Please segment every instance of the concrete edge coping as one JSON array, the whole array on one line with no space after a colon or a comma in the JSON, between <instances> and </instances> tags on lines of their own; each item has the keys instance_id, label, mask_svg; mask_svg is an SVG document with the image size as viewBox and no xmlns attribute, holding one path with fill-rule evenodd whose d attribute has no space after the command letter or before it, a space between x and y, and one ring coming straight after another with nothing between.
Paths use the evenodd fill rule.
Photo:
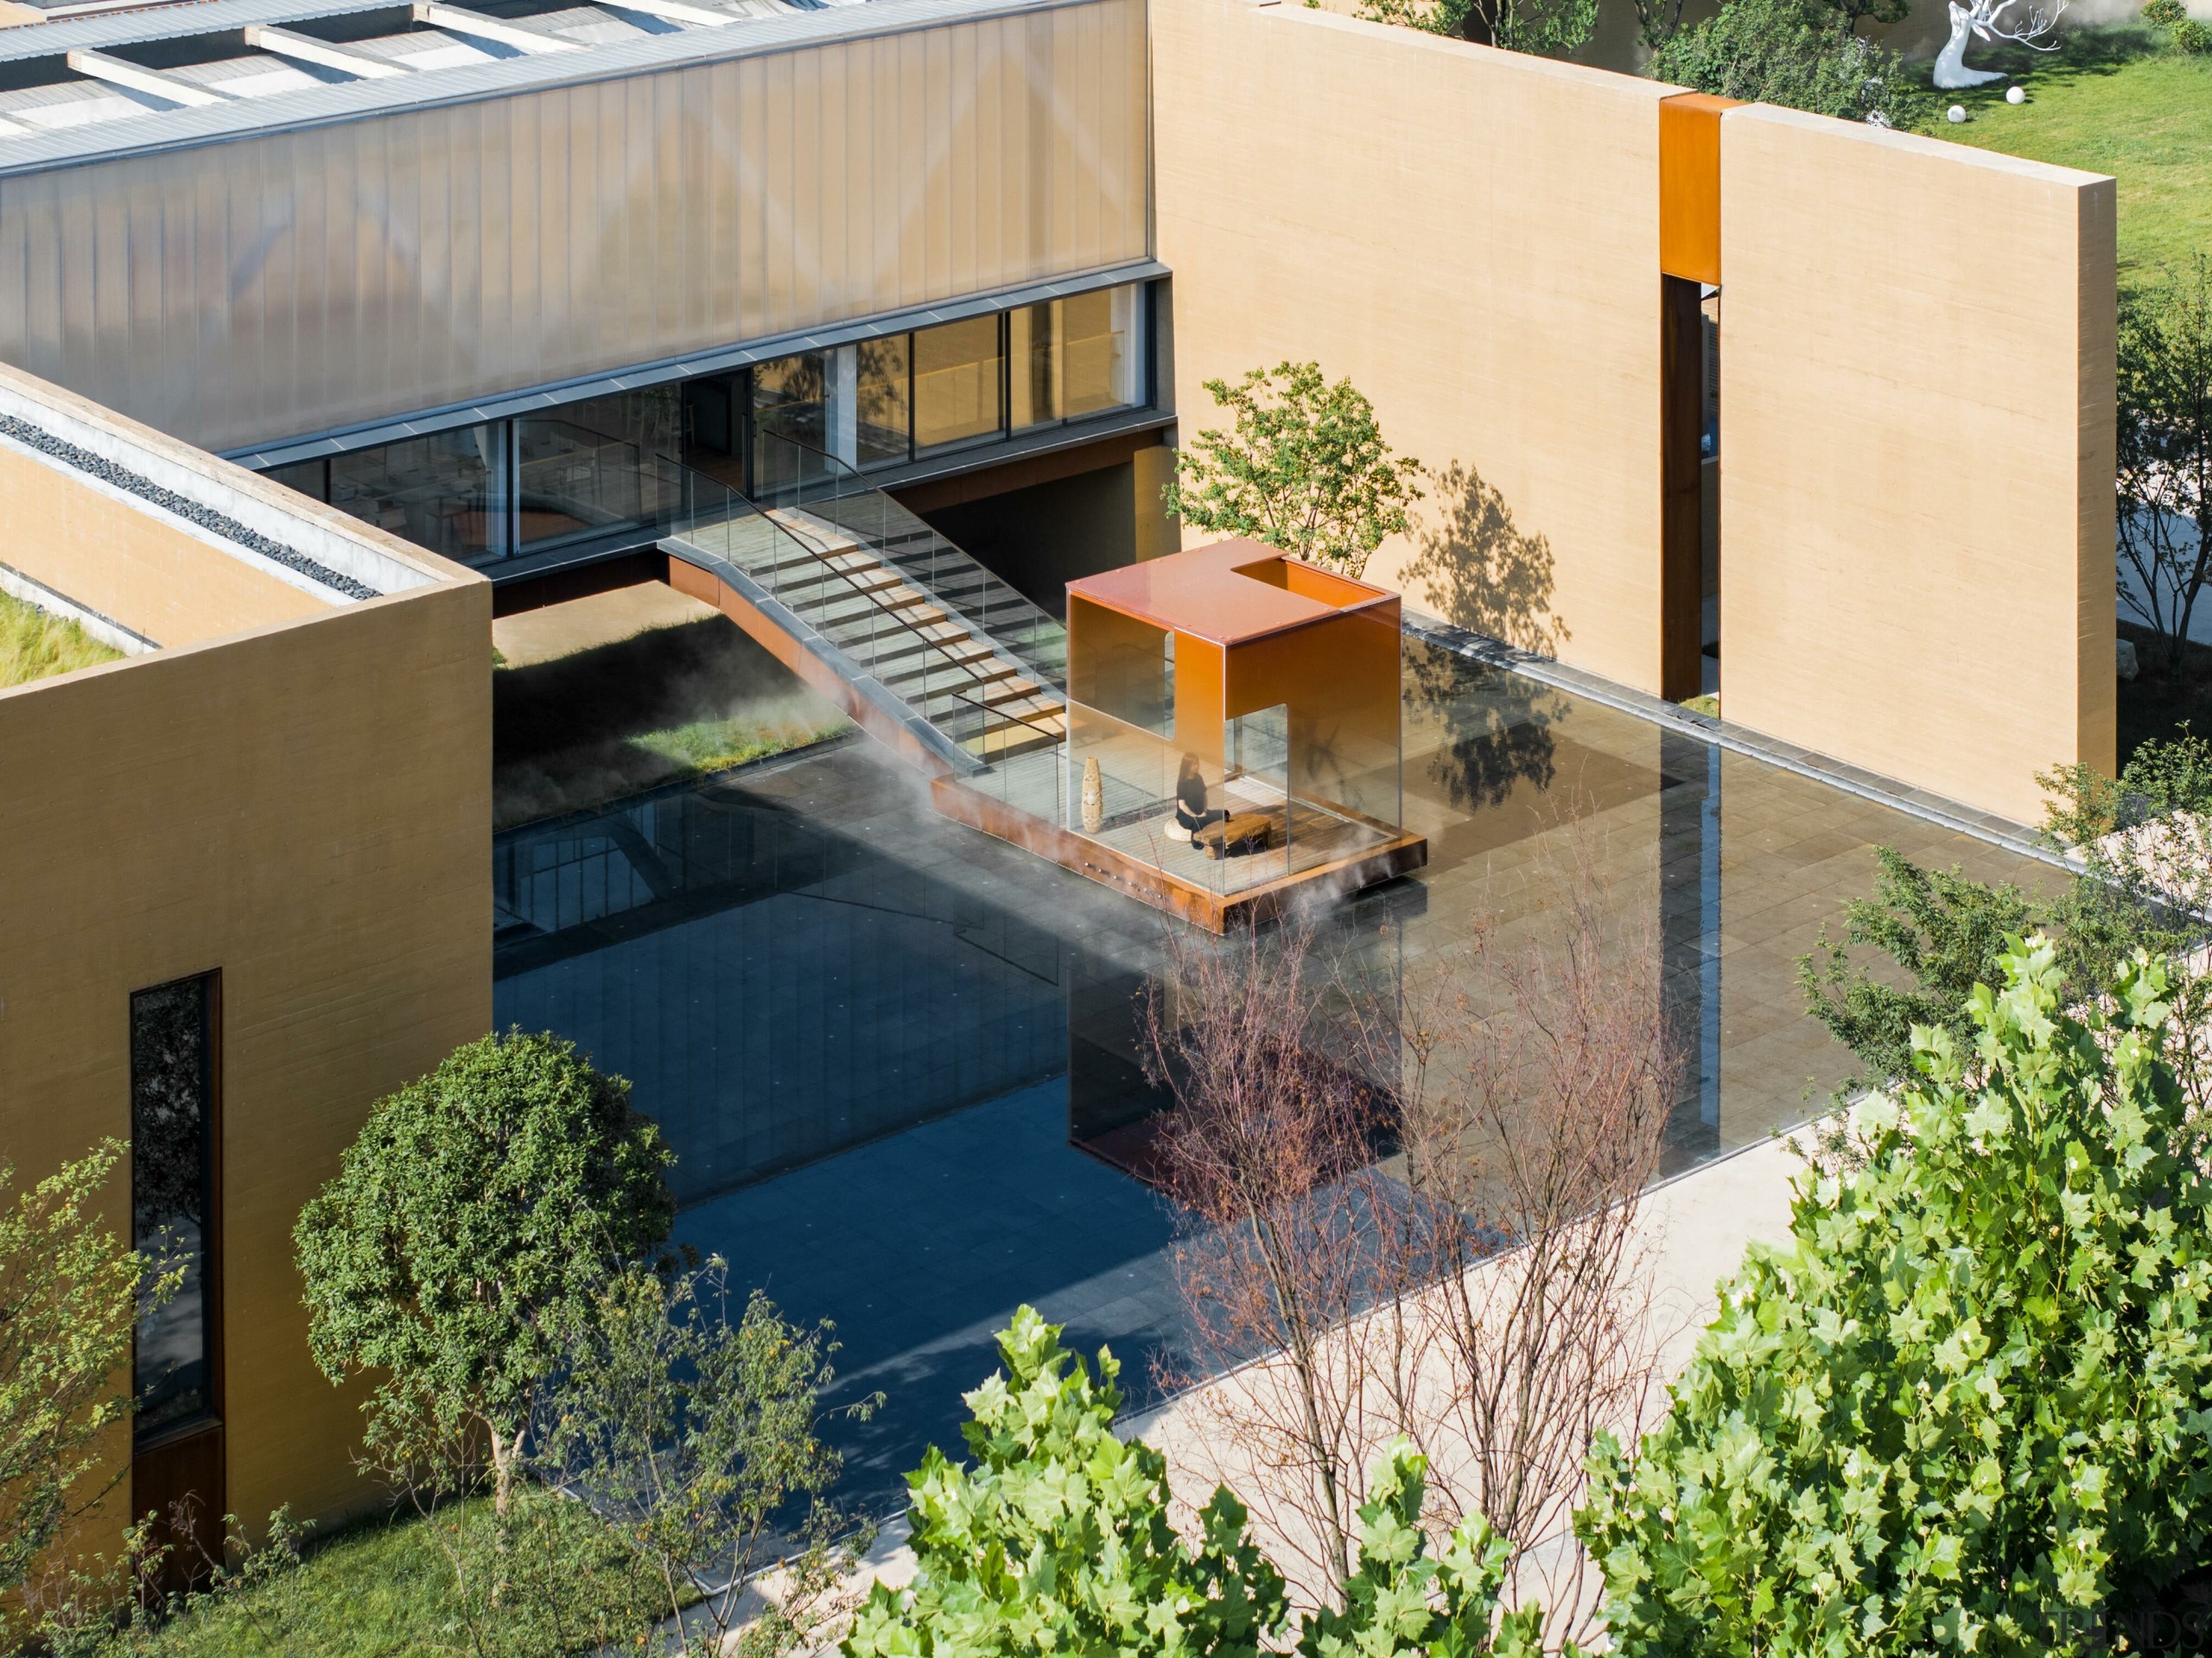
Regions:
<instances>
[{"instance_id":1,"label":"concrete edge coping","mask_svg":"<svg viewBox=\"0 0 2212 1658\"><path fill-rule=\"evenodd\" d=\"M97 419L90 404L81 411L36 395L23 376L0 378L0 413L289 549L298 559L371 590L370 596L386 596L436 584L437 575L315 516L292 511L270 497L276 486L256 480L251 487L223 477L230 464L191 451L192 461L140 439L125 427ZM359 596L234 541L214 528L193 523L158 503L57 455L11 438L11 447L148 514L189 530L195 539L333 603L355 602Z\"/></svg>"}]
</instances>

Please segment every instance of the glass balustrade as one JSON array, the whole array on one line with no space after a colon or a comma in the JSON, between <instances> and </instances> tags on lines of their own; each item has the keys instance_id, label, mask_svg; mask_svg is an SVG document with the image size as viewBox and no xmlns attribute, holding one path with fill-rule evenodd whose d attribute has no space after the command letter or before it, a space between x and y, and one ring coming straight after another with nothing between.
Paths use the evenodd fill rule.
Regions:
<instances>
[{"instance_id":1,"label":"glass balustrade","mask_svg":"<svg viewBox=\"0 0 2212 1658\"><path fill-rule=\"evenodd\" d=\"M1066 630L1046 613L851 468L821 450L772 430L756 430L753 499L777 511L784 527L800 537L827 547L843 538L913 581L936 607L961 622L1041 684L1057 689L1065 684Z\"/></svg>"}]
</instances>

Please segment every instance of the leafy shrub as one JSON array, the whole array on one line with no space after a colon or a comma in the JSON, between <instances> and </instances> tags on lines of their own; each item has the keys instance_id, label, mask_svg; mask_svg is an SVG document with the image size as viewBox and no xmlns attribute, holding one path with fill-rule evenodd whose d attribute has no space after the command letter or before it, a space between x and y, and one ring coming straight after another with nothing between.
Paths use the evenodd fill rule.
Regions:
<instances>
[{"instance_id":1,"label":"leafy shrub","mask_svg":"<svg viewBox=\"0 0 2212 1658\"><path fill-rule=\"evenodd\" d=\"M108 1190L109 1178L128 1153L122 1142L104 1139L88 1154L32 1185L18 1186L13 1165L0 1157L0 1651L12 1644L25 1587L58 1563L41 1560L52 1545L111 1490L118 1475L112 1438L131 1415L131 1401L115 1386L118 1369L128 1361L137 1309L168 1301L181 1286L181 1269L149 1264L116 1236L102 1210L111 1213L118 1195Z\"/></svg>"},{"instance_id":2,"label":"leafy shrub","mask_svg":"<svg viewBox=\"0 0 2212 1658\"><path fill-rule=\"evenodd\" d=\"M1111 1424L1120 1404L1116 1363L1102 1350L1096 1380L1032 1308L1022 1306L999 1341L1006 1368L964 1396L974 1417L963 1429L976 1464L957 1467L932 1445L920 1470L908 1476L916 1579L906 1591L875 1585L842 1648L848 1658L979 1658L1052 1650L1145 1655L1255 1655L1287 1610L1282 1579L1245 1535L1246 1511L1225 1490L1200 1514L1204 1540L1194 1553L1168 1525L1165 1460L1155 1449L1116 1439Z\"/></svg>"},{"instance_id":3,"label":"leafy shrub","mask_svg":"<svg viewBox=\"0 0 2212 1658\"><path fill-rule=\"evenodd\" d=\"M2139 15L2144 22L2158 28L2168 28L2186 19L2188 14L2183 0L2147 0Z\"/></svg>"},{"instance_id":4,"label":"leafy shrub","mask_svg":"<svg viewBox=\"0 0 2212 1658\"><path fill-rule=\"evenodd\" d=\"M1943 1647L1992 1654L2103 1651L2109 1629L2212 1559L2212 1197L2201 1137L2163 1051L2171 1020L2165 966L2140 954L2112 975L2108 1002L2083 1019L2065 1012L2054 946L2039 935L2006 956L2004 989L1976 988L1973 1007L1983 1084L1966 1086L1966 1055L1945 1030L1923 1031L1917 1057L1927 1079L1897 1103L1874 1098L1860 1107L1866 1158L1853 1172L1802 1180L1787 1247L1754 1249L1634 1464L1601 1444L1580 1531L1606 1574L1608 1627L1621 1654L1900 1653Z\"/></svg>"},{"instance_id":5,"label":"leafy shrub","mask_svg":"<svg viewBox=\"0 0 2212 1658\"><path fill-rule=\"evenodd\" d=\"M976 1463L957 1467L933 1447L909 1482L916 1576L908 1590L874 1586L841 1649L847 1658L1025 1658L1036 1653L1104 1654L1135 1658L1254 1658L1280 1651L1289 1611L1282 1575L1247 1536L1247 1510L1224 1486L1201 1513L1195 1550L1170 1528L1165 1460L1157 1450L1114 1435L1118 1364L1102 1349L1096 1382L1080 1358L1060 1347L1060 1331L1023 1305L999 1341L1007 1368L964 1396L975 1417L963 1430ZM1294 1649L1304 1658L1538 1658L1542 1651L1541 1608L1497 1615L1509 1548L1480 1521L1457 1528L1436 1556L1421 1524L1427 1464L1402 1440L1381 1459L1359 1517L1357 1555L1342 1605L1303 1617Z\"/></svg>"},{"instance_id":6,"label":"leafy shrub","mask_svg":"<svg viewBox=\"0 0 2212 1658\"><path fill-rule=\"evenodd\" d=\"M1432 1658L1542 1658L1543 1614L1531 1604L1497 1617L1510 1547L1479 1520L1454 1532L1444 1553L1432 1560L1420 1521L1427 1464L1402 1439L1386 1452L1370 1481L1371 1498L1359 1511L1357 1565L1346 1585L1344 1610L1320 1609L1304 1620L1295 1649L1301 1658L1382 1658L1389 1654L1428 1655ZM1578 1658L1580 1648L1570 1642L1562 1648L1561 1658Z\"/></svg>"},{"instance_id":7,"label":"leafy shrub","mask_svg":"<svg viewBox=\"0 0 2212 1658\"><path fill-rule=\"evenodd\" d=\"M2169 46L2178 53L2188 55L2202 55L2212 54L2212 27L2198 20L2184 16L2169 29L2167 37Z\"/></svg>"},{"instance_id":8,"label":"leafy shrub","mask_svg":"<svg viewBox=\"0 0 2212 1658\"><path fill-rule=\"evenodd\" d=\"M1835 10L1819 0L1726 0L1719 12L1694 29L1675 35L1657 50L1648 70L1654 78L1712 94L1774 104L1847 119L1904 129L1919 126L1932 112L1933 101L1895 51L1865 38L1837 30Z\"/></svg>"}]
</instances>

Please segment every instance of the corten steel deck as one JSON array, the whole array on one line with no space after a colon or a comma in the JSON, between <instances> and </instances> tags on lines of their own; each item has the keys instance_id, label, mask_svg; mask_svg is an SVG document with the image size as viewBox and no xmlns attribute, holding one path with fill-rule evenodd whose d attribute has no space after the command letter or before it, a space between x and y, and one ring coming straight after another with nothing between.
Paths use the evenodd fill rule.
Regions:
<instances>
[{"instance_id":1,"label":"corten steel deck","mask_svg":"<svg viewBox=\"0 0 2212 1658\"><path fill-rule=\"evenodd\" d=\"M1224 891L1198 883L1101 840L1081 835L1010 805L957 778L938 778L931 782L931 803L938 812L1217 934L1277 915L1294 900L1353 892L1423 867L1428 860L1427 841L1421 836L1402 833L1344 856ZM1228 865L1272 861L1280 871L1280 854L1259 854L1257 858L1224 860ZM1207 862L1200 853L1189 853L1193 861Z\"/></svg>"}]
</instances>

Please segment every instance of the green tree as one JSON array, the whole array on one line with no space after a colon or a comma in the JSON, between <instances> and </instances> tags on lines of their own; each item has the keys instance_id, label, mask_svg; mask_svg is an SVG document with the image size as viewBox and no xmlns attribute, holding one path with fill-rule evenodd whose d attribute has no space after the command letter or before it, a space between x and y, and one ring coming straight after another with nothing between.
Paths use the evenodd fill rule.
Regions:
<instances>
[{"instance_id":1,"label":"green tree","mask_svg":"<svg viewBox=\"0 0 2212 1658\"><path fill-rule=\"evenodd\" d=\"M834 1382L829 1327L797 1328L757 1291L732 1318L726 1264L716 1258L702 1270L669 1276L633 1267L601 1291L593 1316L544 1400L537 1464L544 1483L579 1494L606 1520L608 1535L631 1557L633 1579L659 1590L654 1611L664 1633L649 1650L722 1655L741 1637L753 1657L811 1646L841 1609L841 1589L874 1534L824 1502L842 1461L821 1439L821 1394ZM748 1600L759 1573L774 1565L781 1583L764 1609ZM836 1413L865 1419L880 1396Z\"/></svg>"},{"instance_id":2,"label":"green tree","mask_svg":"<svg viewBox=\"0 0 2212 1658\"><path fill-rule=\"evenodd\" d=\"M1797 960L1797 975L1809 1013L1857 1057L1860 1069L1840 1090L1847 1099L1866 1088L1890 1086L1914 1077L1915 1030L1921 1026L1945 1028L1964 1053L1974 1043L1970 995L1974 984L1994 982L2013 940L2039 925L2037 907L2027 893L2008 884L1991 885L1967 879L1955 867L1948 872L1920 867L1891 847L1877 847L1878 881L1874 897L1852 900L1847 907L1845 942L1832 940L1824 926L1815 951ZM1877 950L1902 972L1877 976L1851 947Z\"/></svg>"},{"instance_id":3,"label":"green tree","mask_svg":"<svg viewBox=\"0 0 2212 1658\"><path fill-rule=\"evenodd\" d=\"M1931 114L1934 100L1894 51L1853 33L1858 16L1884 16L1878 7L1828 4L1826 0L1725 0L1718 12L1692 29L1675 34L1656 50L1647 72L1656 79L1719 96L1763 102L1903 130L1920 126Z\"/></svg>"},{"instance_id":4,"label":"green tree","mask_svg":"<svg viewBox=\"0 0 2212 1658\"><path fill-rule=\"evenodd\" d=\"M673 1160L654 1126L629 1106L627 1083L596 1071L556 1037L490 1034L455 1051L435 1071L377 1104L333 1180L304 1209L294 1234L310 1314L309 1350L334 1384L363 1371L383 1373L368 1406L370 1457L390 1469L428 1458L467 1458L480 1443L488 1456L498 1510L505 1513L535 1399L613 1271L666 1240L674 1212L664 1172Z\"/></svg>"},{"instance_id":5,"label":"green tree","mask_svg":"<svg viewBox=\"0 0 2212 1658\"><path fill-rule=\"evenodd\" d=\"M1371 403L1346 379L1328 384L1317 364L1285 362L1270 370L1254 369L1235 385L1220 379L1205 383L1217 405L1232 411L1233 430L1201 430L1178 453L1175 475L1163 492L1169 511L1189 526L1221 534L1251 537L1303 559L1357 578L1383 539L1408 529L1407 506L1420 498L1418 461L1394 454L1381 434Z\"/></svg>"},{"instance_id":6,"label":"green tree","mask_svg":"<svg viewBox=\"0 0 2212 1658\"><path fill-rule=\"evenodd\" d=\"M1672 1394L1672 1413L1630 1461L1601 1443L1579 1530L1606 1576L1606 1626L1623 1655L1885 1654L1949 1649L1998 1655L2102 1652L2113 1626L2206 1565L2212 1550L2212 1197L2202 1130L2163 1054L2171 1021L2166 967L2146 955L2123 962L2083 1016L2069 1013L2055 946L2038 935L2007 956L2003 988L1973 993L1980 1084L1968 1084L1967 1058L1945 1029L1923 1030L1916 1055L1924 1079L1897 1102L1874 1096L1859 1109L1866 1154L1851 1172L1801 1180L1786 1247L1754 1247Z\"/></svg>"},{"instance_id":7,"label":"green tree","mask_svg":"<svg viewBox=\"0 0 2212 1658\"><path fill-rule=\"evenodd\" d=\"M2184 272L2168 272L2163 283L2121 296L2117 353L2116 482L2121 600L2160 638L2165 675L2177 675L2196 607L2212 569L2212 258L2200 251Z\"/></svg>"},{"instance_id":8,"label":"green tree","mask_svg":"<svg viewBox=\"0 0 2212 1658\"><path fill-rule=\"evenodd\" d=\"M132 1412L126 1369L142 1293L150 1303L166 1299L180 1286L181 1270L152 1275L138 1255L123 1246L96 1213L97 1197L125 1153L122 1143L109 1140L27 1190L13 1190L14 1166L0 1163L0 1608L10 1604L67 1525L108 1492L126 1465L115 1439ZM0 1636L7 1633L6 1613L0 1611Z\"/></svg>"}]
</instances>

